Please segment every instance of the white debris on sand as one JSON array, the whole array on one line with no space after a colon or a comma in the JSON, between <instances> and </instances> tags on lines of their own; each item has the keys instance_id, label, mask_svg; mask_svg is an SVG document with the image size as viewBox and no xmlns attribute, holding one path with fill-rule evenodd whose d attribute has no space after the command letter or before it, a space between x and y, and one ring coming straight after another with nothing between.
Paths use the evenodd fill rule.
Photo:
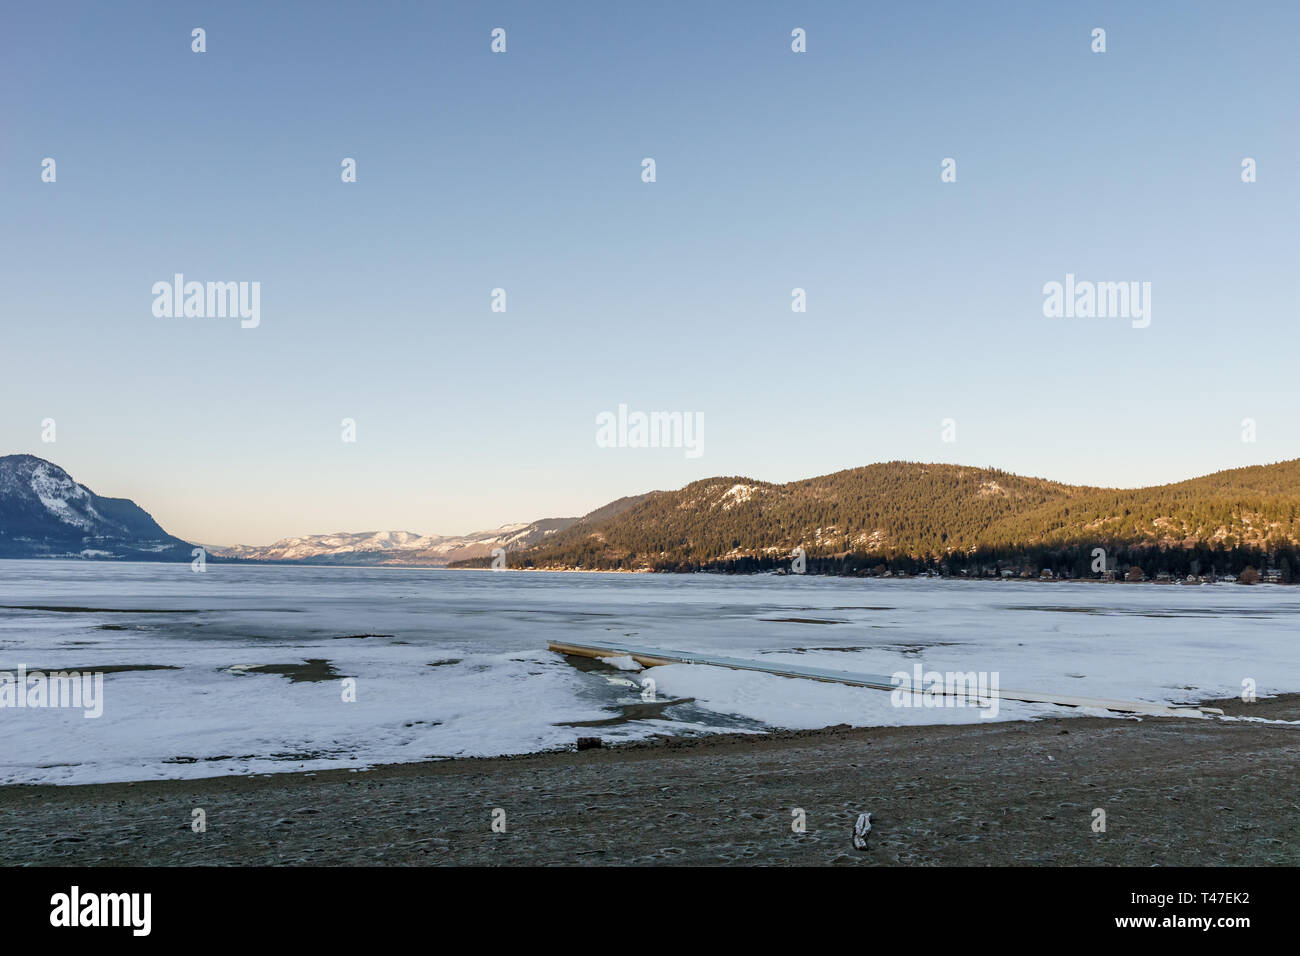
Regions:
<instances>
[{"instance_id":1,"label":"white debris on sand","mask_svg":"<svg viewBox=\"0 0 1300 956\"><path fill-rule=\"evenodd\" d=\"M870 820L871 816L871 812L866 812L859 815L855 824L853 838L854 849L863 850L867 849L867 837L872 828Z\"/></svg>"}]
</instances>

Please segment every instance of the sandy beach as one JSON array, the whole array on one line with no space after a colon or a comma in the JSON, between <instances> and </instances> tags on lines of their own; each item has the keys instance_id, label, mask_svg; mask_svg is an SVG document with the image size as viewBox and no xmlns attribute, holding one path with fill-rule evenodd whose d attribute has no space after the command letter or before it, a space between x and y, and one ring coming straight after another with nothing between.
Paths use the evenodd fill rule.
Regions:
<instances>
[{"instance_id":1,"label":"sandy beach","mask_svg":"<svg viewBox=\"0 0 1300 956\"><path fill-rule=\"evenodd\" d=\"M848 729L671 739L576 752L379 766L373 769L73 786L0 787L0 857L7 865L546 865L1295 865L1300 863L1300 725L1176 718L1112 719L1085 717L966 726ZM1252 703L1218 702L1229 715L1300 721L1300 694ZM873 813L868 850L853 850L850 831L860 811ZM794 808L806 812L806 832L792 832ZM1106 812L1106 832L1093 832L1094 809ZM205 811L206 833L193 830L194 809ZM491 829L496 808L504 811L505 833Z\"/></svg>"}]
</instances>

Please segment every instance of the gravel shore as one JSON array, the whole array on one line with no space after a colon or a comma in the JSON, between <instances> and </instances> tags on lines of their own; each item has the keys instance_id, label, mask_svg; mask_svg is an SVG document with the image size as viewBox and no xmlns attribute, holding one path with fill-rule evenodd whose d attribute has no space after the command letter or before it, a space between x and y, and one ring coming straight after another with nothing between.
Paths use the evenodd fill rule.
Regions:
<instances>
[{"instance_id":1,"label":"gravel shore","mask_svg":"<svg viewBox=\"0 0 1300 956\"><path fill-rule=\"evenodd\" d=\"M9 865L297 865L766 864L789 865L1300 865L1300 725L1178 718L1110 719L1086 717L967 726L849 729L703 738L519 757L382 766L364 772L342 771L60 787L0 787L0 860ZM1253 703L1219 702L1229 714L1300 721L1300 694ZM873 813L868 850L852 849L853 823L864 810ZM793 809L805 811L806 832L792 832ZM1093 832L1094 809L1105 810L1106 832ZM206 833L191 828L195 808L206 814ZM504 811L505 832L493 832L494 809Z\"/></svg>"}]
</instances>

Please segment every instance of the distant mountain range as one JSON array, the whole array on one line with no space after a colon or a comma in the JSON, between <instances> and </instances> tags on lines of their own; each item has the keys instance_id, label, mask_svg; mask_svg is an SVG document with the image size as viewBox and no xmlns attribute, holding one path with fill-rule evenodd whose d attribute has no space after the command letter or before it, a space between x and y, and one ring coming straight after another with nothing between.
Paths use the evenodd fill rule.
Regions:
<instances>
[{"instance_id":1,"label":"distant mountain range","mask_svg":"<svg viewBox=\"0 0 1300 956\"><path fill-rule=\"evenodd\" d=\"M487 567L494 548L506 550L508 567L549 569L761 571L788 568L795 549L802 549L810 573L933 572L988 574L995 568L1054 569L1077 577L1095 573L1099 548L1109 569L1137 566L1148 572L1238 571L1249 565L1273 568L1281 581L1300 578L1300 468L1300 460L1231 470L1172 484L1132 490L1077 486L966 466L887 462L781 485L740 477L704 479L678 489L620 498L580 518L550 518L459 536L426 536L400 531L331 534L286 539L267 546L209 547L213 559L321 564ZM48 461L28 455L0 456L0 557L69 557L188 561L193 546L168 534L133 501L99 497Z\"/></svg>"},{"instance_id":2,"label":"distant mountain range","mask_svg":"<svg viewBox=\"0 0 1300 956\"><path fill-rule=\"evenodd\" d=\"M459 536L423 536L411 532L395 531L328 534L285 539L268 546L209 547L209 553L219 558L262 561L379 566L385 565L439 567L477 561L487 566L495 549L502 548L509 554L539 546L553 536L573 526L607 518L643 500L644 495L616 500L582 518L547 518Z\"/></svg>"},{"instance_id":3,"label":"distant mountain range","mask_svg":"<svg viewBox=\"0 0 1300 956\"><path fill-rule=\"evenodd\" d=\"M71 478L61 467L31 455L0 456L0 557L69 557L132 560L190 560L192 545L166 533L149 514L128 499L100 497Z\"/></svg>"},{"instance_id":4,"label":"distant mountain range","mask_svg":"<svg viewBox=\"0 0 1300 956\"><path fill-rule=\"evenodd\" d=\"M0 456L0 558L63 558L190 561L194 545L166 533L151 516L130 500L99 497L52 462L30 455ZM583 518L549 518L458 536L420 535L403 531L344 533L289 538L266 546L204 546L214 560L377 566L386 565L441 567L453 562L481 558L488 561L496 547L512 552L535 546ZM617 501L592 514L609 515L621 505Z\"/></svg>"},{"instance_id":5,"label":"distant mountain range","mask_svg":"<svg viewBox=\"0 0 1300 956\"><path fill-rule=\"evenodd\" d=\"M579 519L573 518L553 518L527 523L505 525L499 528L460 536L425 536L403 531L344 533L288 538L267 546L209 547L209 553L217 557L276 562L290 561L312 564L444 566L454 561L489 557L494 549L502 548L509 552L540 544L547 536L563 530Z\"/></svg>"}]
</instances>

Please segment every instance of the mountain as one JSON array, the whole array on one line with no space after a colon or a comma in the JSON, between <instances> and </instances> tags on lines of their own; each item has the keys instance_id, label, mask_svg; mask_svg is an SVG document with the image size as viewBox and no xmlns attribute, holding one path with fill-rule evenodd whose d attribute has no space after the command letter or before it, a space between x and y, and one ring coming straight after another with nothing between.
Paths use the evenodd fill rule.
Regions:
<instances>
[{"instance_id":1,"label":"mountain","mask_svg":"<svg viewBox=\"0 0 1300 956\"><path fill-rule=\"evenodd\" d=\"M425 536L403 531L345 533L289 538L264 546L211 547L208 552L217 558L315 564L390 565L441 567L455 561L490 557L494 548L504 548L508 553L539 544L549 536L570 526L577 518L552 518L532 522L506 525L499 528L460 536Z\"/></svg>"},{"instance_id":2,"label":"mountain","mask_svg":"<svg viewBox=\"0 0 1300 956\"><path fill-rule=\"evenodd\" d=\"M541 540L507 549L507 554L524 555L530 556L537 553L565 552L569 550L568 542L584 540L589 534L599 534L598 529L604 524L661 492L652 492L644 494L619 498L577 519L564 519L565 524ZM448 562L450 568L485 568L490 566L490 557L479 555L456 559ZM531 558L527 557L520 561L507 560L510 567L534 567ZM542 565L548 567L570 567L574 564L561 561ZM552 550L550 543L565 541Z\"/></svg>"},{"instance_id":3,"label":"mountain","mask_svg":"<svg viewBox=\"0 0 1300 956\"><path fill-rule=\"evenodd\" d=\"M793 549L804 548L812 570L863 572L882 563L887 569L946 568L984 573L997 563L1088 571L1095 548L1161 569L1198 562L1204 568L1270 561L1293 567L1300 538L1300 460L1236 469L1173 484L1130 490L1068 485L992 469L892 461L780 485L739 476L697 480L677 491L655 492L596 520L584 520L509 559L510 567L652 570L761 570L788 567Z\"/></svg>"},{"instance_id":4,"label":"mountain","mask_svg":"<svg viewBox=\"0 0 1300 956\"><path fill-rule=\"evenodd\" d=\"M1076 578L1093 572L1099 548L1110 570L1136 567L1146 574L1238 573L1248 566L1274 570L1279 581L1300 578L1300 464L1300 460L1229 470L1176 483L1132 490L1069 485L991 469L906 462L877 464L779 485L739 476L704 479L678 489L620 498L580 518L547 519L458 536L427 536L395 531L321 535L287 539L265 547L209 548L212 558L322 564L482 567L496 547L505 549L509 567L695 571L757 571L789 569L792 551L803 548L809 572L849 574L932 571L960 574L1033 573L1049 568ZM193 546L168 534L132 500L99 497L48 461L29 455L0 456L0 557L66 557L188 561Z\"/></svg>"},{"instance_id":5,"label":"mountain","mask_svg":"<svg viewBox=\"0 0 1300 956\"><path fill-rule=\"evenodd\" d=\"M100 497L74 480L59 466L31 455L0 456L0 558L73 557L136 560L190 560L192 545L166 533L148 513L128 499Z\"/></svg>"},{"instance_id":6,"label":"mountain","mask_svg":"<svg viewBox=\"0 0 1300 956\"><path fill-rule=\"evenodd\" d=\"M620 498L580 518L549 518L526 523L511 524L462 536L422 536L411 532L395 531L329 534L284 539L267 546L208 547L209 553L218 558L275 562L297 562L309 564L340 564L373 566L488 567L493 549L502 548L509 554L537 547L571 527L585 527L613 517L644 500L647 495Z\"/></svg>"}]
</instances>

